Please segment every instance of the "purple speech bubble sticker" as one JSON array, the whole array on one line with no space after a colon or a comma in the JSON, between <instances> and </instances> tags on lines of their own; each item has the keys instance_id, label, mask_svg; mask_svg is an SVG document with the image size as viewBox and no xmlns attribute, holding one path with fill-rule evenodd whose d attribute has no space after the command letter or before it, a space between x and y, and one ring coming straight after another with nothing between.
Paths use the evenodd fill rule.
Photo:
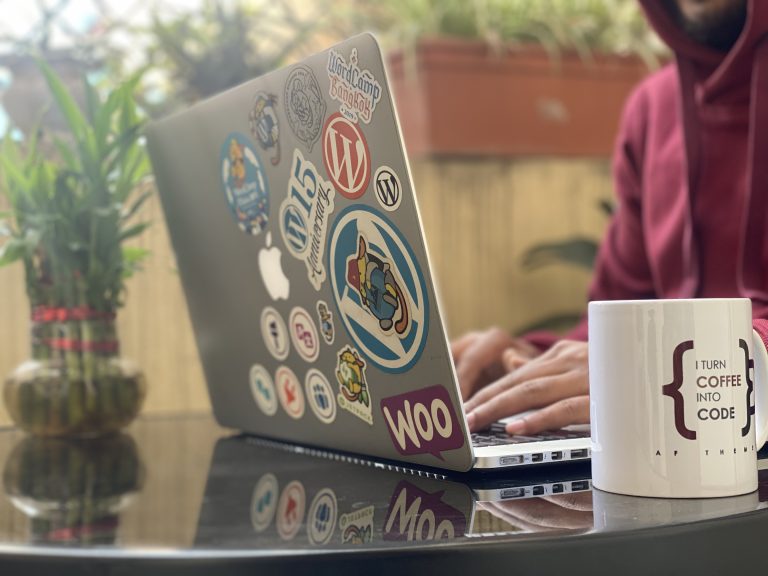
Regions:
<instances>
[{"instance_id":1,"label":"purple speech bubble sticker","mask_svg":"<svg viewBox=\"0 0 768 576\"><path fill-rule=\"evenodd\" d=\"M464 445L465 440L449 394L443 387L437 385L380 400L380 407L395 448L401 455L430 454L443 461L442 451L457 449Z\"/></svg>"},{"instance_id":2,"label":"purple speech bubble sticker","mask_svg":"<svg viewBox=\"0 0 768 576\"><path fill-rule=\"evenodd\" d=\"M425 491L404 480L399 482L392 495L384 526L384 540L399 541L452 539L458 536L464 535L466 527L466 516L460 511L441 501L446 490L430 493Z\"/></svg>"}]
</instances>

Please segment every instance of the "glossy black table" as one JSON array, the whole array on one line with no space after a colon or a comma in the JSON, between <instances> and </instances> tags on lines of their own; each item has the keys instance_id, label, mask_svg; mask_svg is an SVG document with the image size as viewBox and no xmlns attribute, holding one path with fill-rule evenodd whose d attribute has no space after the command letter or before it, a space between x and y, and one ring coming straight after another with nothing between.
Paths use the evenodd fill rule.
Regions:
<instances>
[{"instance_id":1,"label":"glossy black table","mask_svg":"<svg viewBox=\"0 0 768 576\"><path fill-rule=\"evenodd\" d=\"M4 475L0 495L0 575L53 573L60 574L339 574L468 573L541 574L555 572L574 574L766 574L768 541L768 471L762 472L759 492L735 498L700 500L664 500L623 497L590 490L588 466L551 468L501 476L443 477L371 464L296 453L218 428L207 415L181 418L141 420L124 435L89 443L34 440L10 429L0 430L0 469Z\"/></svg>"}]
</instances>

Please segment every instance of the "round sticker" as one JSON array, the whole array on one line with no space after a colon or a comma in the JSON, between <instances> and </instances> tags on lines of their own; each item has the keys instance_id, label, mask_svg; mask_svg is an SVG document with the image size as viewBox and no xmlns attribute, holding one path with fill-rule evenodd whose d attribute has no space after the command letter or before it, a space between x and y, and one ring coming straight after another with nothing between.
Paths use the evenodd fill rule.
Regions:
<instances>
[{"instance_id":1,"label":"round sticker","mask_svg":"<svg viewBox=\"0 0 768 576\"><path fill-rule=\"evenodd\" d=\"M325 488L316 495L311 504L307 520L308 526L308 537L311 544L318 545L324 545L329 542L335 529L337 517L337 500L335 494L331 489Z\"/></svg>"},{"instance_id":2,"label":"round sticker","mask_svg":"<svg viewBox=\"0 0 768 576\"><path fill-rule=\"evenodd\" d=\"M305 409L305 401L302 387L293 371L283 365L277 369L275 377L275 384L277 388L278 397L281 405L287 414L294 419L299 419L304 415Z\"/></svg>"},{"instance_id":3,"label":"round sticker","mask_svg":"<svg viewBox=\"0 0 768 576\"><path fill-rule=\"evenodd\" d=\"M318 369L310 369L306 376L305 385L305 389L309 406L313 412L321 422L328 424L334 421L336 416L336 403L334 397L333 390L325 376Z\"/></svg>"},{"instance_id":4,"label":"round sticker","mask_svg":"<svg viewBox=\"0 0 768 576\"><path fill-rule=\"evenodd\" d=\"M251 503L251 519L253 527L256 532L261 532L268 528L274 517L278 501L278 482L276 478L273 474L265 474L258 482L253 491Z\"/></svg>"},{"instance_id":5,"label":"round sticker","mask_svg":"<svg viewBox=\"0 0 768 576\"><path fill-rule=\"evenodd\" d=\"M273 382L271 376L263 366L256 364L250 369L250 385L253 396L258 406L264 414L271 416L276 413L278 405L278 401Z\"/></svg>"},{"instance_id":6,"label":"round sticker","mask_svg":"<svg viewBox=\"0 0 768 576\"><path fill-rule=\"evenodd\" d=\"M349 199L359 198L365 191L371 178L371 159L367 143L360 127L337 112L331 115L326 122L323 133L323 159L326 170L336 189L341 195Z\"/></svg>"},{"instance_id":7,"label":"round sticker","mask_svg":"<svg viewBox=\"0 0 768 576\"><path fill-rule=\"evenodd\" d=\"M260 157L245 134L232 133L225 139L220 151L222 183L231 212L241 230L252 235L258 235L267 225L270 207L268 181Z\"/></svg>"},{"instance_id":8,"label":"round sticker","mask_svg":"<svg viewBox=\"0 0 768 576\"><path fill-rule=\"evenodd\" d=\"M319 345L318 334L313 321L309 313L304 309L300 307L294 307L290 314L289 321L291 339L296 350L303 359L308 362L313 362L317 359L319 352Z\"/></svg>"},{"instance_id":9,"label":"round sticker","mask_svg":"<svg viewBox=\"0 0 768 576\"><path fill-rule=\"evenodd\" d=\"M326 110L325 98L315 77L311 70L303 65L298 65L291 70L285 84L283 104L288 123L296 137L300 141L312 152L315 143L320 135Z\"/></svg>"},{"instance_id":10,"label":"round sticker","mask_svg":"<svg viewBox=\"0 0 768 576\"><path fill-rule=\"evenodd\" d=\"M305 491L303 485L297 481L293 481L285 487L280 497L277 510L277 529L280 536L283 540L289 540L293 539L301 527L304 517L306 502Z\"/></svg>"},{"instance_id":11,"label":"round sticker","mask_svg":"<svg viewBox=\"0 0 768 576\"><path fill-rule=\"evenodd\" d=\"M376 172L374 177L375 193L378 202L386 211L394 211L399 207L402 195L402 187L399 178L395 172L387 166L381 166Z\"/></svg>"},{"instance_id":12,"label":"round sticker","mask_svg":"<svg viewBox=\"0 0 768 576\"><path fill-rule=\"evenodd\" d=\"M264 341L267 348L273 357L280 361L285 359L288 355L290 348L290 342L286 326L280 314L273 308L268 306L263 309L261 316L261 330Z\"/></svg>"},{"instance_id":13,"label":"round sticker","mask_svg":"<svg viewBox=\"0 0 768 576\"><path fill-rule=\"evenodd\" d=\"M331 231L329 249L329 267L334 299L339 315L348 334L365 357L378 368L388 372L403 372L409 370L421 355L427 339L429 310L427 291L421 269L411 248L402 235L384 215L366 206L351 206L340 213Z\"/></svg>"}]
</instances>

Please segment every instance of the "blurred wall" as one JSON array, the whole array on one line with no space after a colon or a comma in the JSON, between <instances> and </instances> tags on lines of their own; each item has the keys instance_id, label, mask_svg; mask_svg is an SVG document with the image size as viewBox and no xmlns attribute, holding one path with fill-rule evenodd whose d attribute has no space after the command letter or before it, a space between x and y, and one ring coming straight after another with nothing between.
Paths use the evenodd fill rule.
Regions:
<instances>
[{"instance_id":1,"label":"blurred wall","mask_svg":"<svg viewBox=\"0 0 768 576\"><path fill-rule=\"evenodd\" d=\"M497 325L514 330L550 314L579 310L584 306L589 272L561 265L523 274L519 258L532 245L578 234L600 238L606 221L597 205L598 199L610 197L609 160L544 158L490 159L428 158L415 161L412 168L427 239L450 334L454 336L468 330ZM119 317L122 353L138 362L148 376L148 394L144 413L166 413L210 410L208 398L184 300L159 203L156 198L146 206L145 217L155 223L138 243L152 251L143 271L130 281L127 305ZM28 356L28 304L24 293L22 268L17 266L0 270L0 379ZM0 406L0 424L9 423L4 407Z\"/></svg>"}]
</instances>

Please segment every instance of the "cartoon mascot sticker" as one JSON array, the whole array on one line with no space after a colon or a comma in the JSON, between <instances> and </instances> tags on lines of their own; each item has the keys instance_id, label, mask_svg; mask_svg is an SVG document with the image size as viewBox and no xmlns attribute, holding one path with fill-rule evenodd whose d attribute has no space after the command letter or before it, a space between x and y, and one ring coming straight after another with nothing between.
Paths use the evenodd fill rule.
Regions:
<instances>
[{"instance_id":1,"label":"cartoon mascot sticker","mask_svg":"<svg viewBox=\"0 0 768 576\"><path fill-rule=\"evenodd\" d=\"M386 334L394 330L398 336L402 336L408 331L410 320L408 302L393 272L391 265L369 252L364 237L360 234L358 242L358 253L356 258L350 258L348 263L347 280L359 293L363 304L378 321L380 327ZM398 319L394 320L399 313Z\"/></svg>"},{"instance_id":2,"label":"cartoon mascot sticker","mask_svg":"<svg viewBox=\"0 0 768 576\"><path fill-rule=\"evenodd\" d=\"M351 347L346 347L339 353L336 375L339 385L339 392L338 401L340 406L351 413L369 424L372 424L372 412L371 401L365 376L365 363L361 358L359 353Z\"/></svg>"}]
</instances>

